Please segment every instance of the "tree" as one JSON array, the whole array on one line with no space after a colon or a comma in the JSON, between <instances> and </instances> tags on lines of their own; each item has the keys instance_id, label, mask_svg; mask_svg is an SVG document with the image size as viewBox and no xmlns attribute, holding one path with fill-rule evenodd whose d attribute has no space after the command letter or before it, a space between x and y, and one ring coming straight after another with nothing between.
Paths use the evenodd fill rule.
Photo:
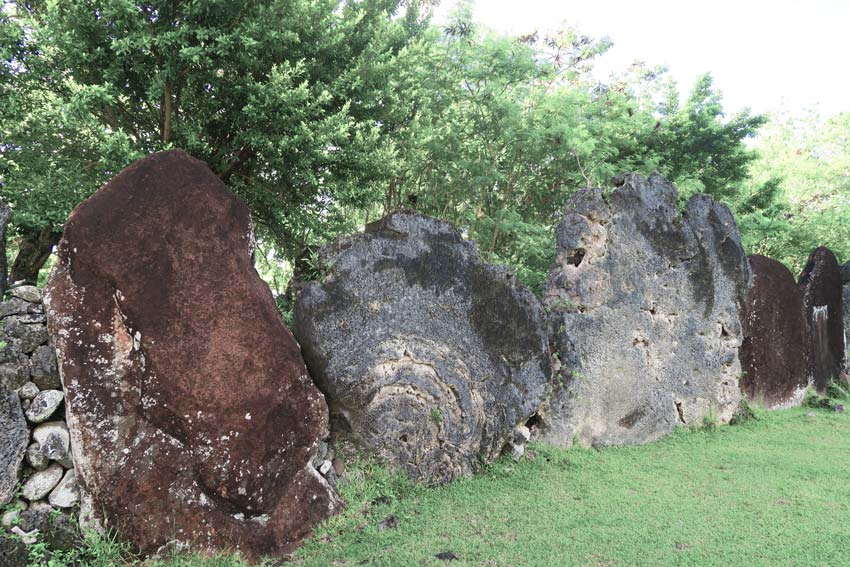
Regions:
<instances>
[{"instance_id":1,"label":"tree","mask_svg":"<svg viewBox=\"0 0 850 567\"><path fill-rule=\"evenodd\" d=\"M70 209L126 164L151 152L178 146L204 161L249 204L261 229L289 253L296 254L310 238L353 227L347 211L380 200L384 190L373 180L385 178L386 164L379 158L382 135L379 125L385 88L379 82L404 46L421 34L426 24L417 2L402 4L397 0L280 0L265 2L224 0L136 2L128 0L49 0L42 2L16 2L8 6L2 21L2 145L0 149L0 196L12 204L21 247L13 273L31 280L59 235Z\"/></svg>"},{"instance_id":2,"label":"tree","mask_svg":"<svg viewBox=\"0 0 850 567\"><path fill-rule=\"evenodd\" d=\"M732 200L748 175L748 165L756 159L757 155L742 142L746 139L754 137L758 129L766 123L767 119L764 115L751 115L747 109L726 120L723 110L721 93L712 88L713 80L707 73L698 79L684 105L679 104L679 96L675 83L667 83L665 96L658 106L659 117L655 127L642 138L641 143L657 156L660 170L681 189L684 197L697 192L704 192L727 202Z\"/></svg>"}]
</instances>

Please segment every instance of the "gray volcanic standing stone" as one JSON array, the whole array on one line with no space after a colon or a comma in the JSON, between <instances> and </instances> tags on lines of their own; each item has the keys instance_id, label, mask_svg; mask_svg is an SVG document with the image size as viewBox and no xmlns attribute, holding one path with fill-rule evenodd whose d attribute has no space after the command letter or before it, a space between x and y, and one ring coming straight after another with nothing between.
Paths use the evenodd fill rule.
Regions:
<instances>
[{"instance_id":1,"label":"gray volcanic standing stone","mask_svg":"<svg viewBox=\"0 0 850 567\"><path fill-rule=\"evenodd\" d=\"M741 390L748 399L757 401L769 408L778 408L799 405L804 397L809 381L806 349L807 333L802 308L802 296L792 273L780 262L764 256L754 255L748 257L754 283L747 293L747 300L741 311L741 320L744 336L740 352L740 357L743 374L740 382Z\"/></svg>"},{"instance_id":2,"label":"gray volcanic standing stone","mask_svg":"<svg viewBox=\"0 0 850 567\"><path fill-rule=\"evenodd\" d=\"M544 297L561 366L558 386L541 418L541 440L558 445L570 445L575 439L586 446L651 442L680 425L700 424L708 416L728 422L740 401L738 348L742 341L737 309L744 300L751 276L734 219L727 208L704 195L692 196L681 215L677 207L678 190L657 173L647 180L638 174L627 174L613 180L617 187L606 199L600 189L580 189L571 198L557 232L557 258L545 286Z\"/></svg>"},{"instance_id":3,"label":"gray volcanic standing stone","mask_svg":"<svg viewBox=\"0 0 850 567\"><path fill-rule=\"evenodd\" d=\"M0 389L0 507L5 506L13 497L18 479L21 465L26 451L29 438L29 433L18 395L14 393Z\"/></svg>"},{"instance_id":4,"label":"gray volcanic standing stone","mask_svg":"<svg viewBox=\"0 0 850 567\"><path fill-rule=\"evenodd\" d=\"M829 381L840 377L844 364L844 332L841 271L834 254L827 247L819 247L812 252L798 280L803 297L803 312L809 328L809 372L817 392L823 394Z\"/></svg>"},{"instance_id":5,"label":"gray volcanic standing stone","mask_svg":"<svg viewBox=\"0 0 850 567\"><path fill-rule=\"evenodd\" d=\"M346 421L354 442L405 471L414 479L439 483L476 470L482 463L496 458L516 429L536 412L548 389L549 365L547 338L542 328L543 311L531 292L519 284L507 270L482 263L474 244L467 241L448 223L416 214L396 213L368 226L365 233L342 239L321 249L321 264L329 268L320 281L310 282L298 295L295 311L295 332L314 380L326 394L332 414Z\"/></svg>"}]
</instances>

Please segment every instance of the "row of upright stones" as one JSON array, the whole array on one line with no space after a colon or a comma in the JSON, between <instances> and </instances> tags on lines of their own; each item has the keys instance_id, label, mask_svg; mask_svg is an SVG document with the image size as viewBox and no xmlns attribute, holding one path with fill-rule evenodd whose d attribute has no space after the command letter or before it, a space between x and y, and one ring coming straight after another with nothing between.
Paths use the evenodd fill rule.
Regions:
<instances>
[{"instance_id":1,"label":"row of upright stones","mask_svg":"<svg viewBox=\"0 0 850 567\"><path fill-rule=\"evenodd\" d=\"M811 377L834 371L834 360L813 355L816 343L833 349L834 306L814 290L834 284L817 250L799 285L766 259L746 258L729 209L700 194L679 211L677 189L660 176L625 175L615 180L613 190L584 189L572 195L557 231L557 257L546 284L542 304L505 269L483 263L476 248L448 223L410 212L397 212L321 249L315 282L299 282L294 329L301 348L281 321L270 292L252 267L253 237L247 208L200 162L179 151L167 151L134 163L74 211L67 224L45 297L51 339L58 350L68 424L86 525L115 528L145 554L179 542L203 549L236 548L249 558L291 551L315 524L342 507L332 483L344 469L327 447L328 434L338 450L363 449L421 481L438 484L475 471L505 450L518 457L532 434L555 445L643 443L710 417L728 422L743 395L776 406L798 402ZM778 328L787 348L777 362L771 345ZM792 300L766 295L758 290L780 286Z\"/></svg>"}]
</instances>

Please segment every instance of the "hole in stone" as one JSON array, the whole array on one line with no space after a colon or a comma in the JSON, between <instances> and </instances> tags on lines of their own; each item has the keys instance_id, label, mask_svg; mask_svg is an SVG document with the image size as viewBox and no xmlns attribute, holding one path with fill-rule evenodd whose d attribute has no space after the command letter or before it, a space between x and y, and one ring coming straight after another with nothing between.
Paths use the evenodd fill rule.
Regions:
<instances>
[{"instance_id":1,"label":"hole in stone","mask_svg":"<svg viewBox=\"0 0 850 567\"><path fill-rule=\"evenodd\" d=\"M534 428L540 427L542 420L541 416L537 412L527 420L525 425L531 430Z\"/></svg>"},{"instance_id":2,"label":"hole in stone","mask_svg":"<svg viewBox=\"0 0 850 567\"><path fill-rule=\"evenodd\" d=\"M721 322L721 337L725 338L730 336L729 333L724 325Z\"/></svg>"},{"instance_id":3,"label":"hole in stone","mask_svg":"<svg viewBox=\"0 0 850 567\"><path fill-rule=\"evenodd\" d=\"M675 402L676 409L678 414L678 418L679 420L682 424L686 424L686 421L685 421L681 402Z\"/></svg>"},{"instance_id":4,"label":"hole in stone","mask_svg":"<svg viewBox=\"0 0 850 567\"><path fill-rule=\"evenodd\" d=\"M583 260L586 254L586 250L582 248L578 248L568 257L567 262L572 265L578 267Z\"/></svg>"},{"instance_id":5,"label":"hole in stone","mask_svg":"<svg viewBox=\"0 0 850 567\"><path fill-rule=\"evenodd\" d=\"M406 434L400 436L400 441L404 443L407 443L408 441L408 437Z\"/></svg>"}]
</instances>

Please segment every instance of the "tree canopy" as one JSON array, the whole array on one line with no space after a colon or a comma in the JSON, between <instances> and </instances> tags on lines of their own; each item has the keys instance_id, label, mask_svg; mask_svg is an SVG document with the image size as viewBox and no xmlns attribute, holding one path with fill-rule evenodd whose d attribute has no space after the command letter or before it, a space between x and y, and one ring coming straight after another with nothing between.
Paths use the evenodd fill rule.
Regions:
<instances>
[{"instance_id":1,"label":"tree canopy","mask_svg":"<svg viewBox=\"0 0 850 567\"><path fill-rule=\"evenodd\" d=\"M219 0L140 2L125 0L46 0L4 3L0 26L0 198L14 208L13 227L19 249L12 277L34 279L72 208L128 163L151 152L178 146L205 162L249 204L269 258L306 261L311 247L350 231L394 208L409 207L453 221L493 261L508 263L533 287L541 285L551 261L553 230L567 196L579 186L602 185L621 171L662 172L687 195L704 191L728 203L737 215L750 251L768 252L793 265L792 257L819 243L833 244L840 256L846 251L832 240L845 227L846 205L835 195L846 193L847 120L837 119L811 139L813 124L770 123L758 151L748 142L768 120L746 111L728 118L709 74L700 78L684 101L664 70L637 63L601 83L591 71L596 60L612 45L608 38L592 39L571 28L517 37L499 35L473 25L468 3L461 3L445 26L431 25L428 0Z\"/></svg>"}]
</instances>

